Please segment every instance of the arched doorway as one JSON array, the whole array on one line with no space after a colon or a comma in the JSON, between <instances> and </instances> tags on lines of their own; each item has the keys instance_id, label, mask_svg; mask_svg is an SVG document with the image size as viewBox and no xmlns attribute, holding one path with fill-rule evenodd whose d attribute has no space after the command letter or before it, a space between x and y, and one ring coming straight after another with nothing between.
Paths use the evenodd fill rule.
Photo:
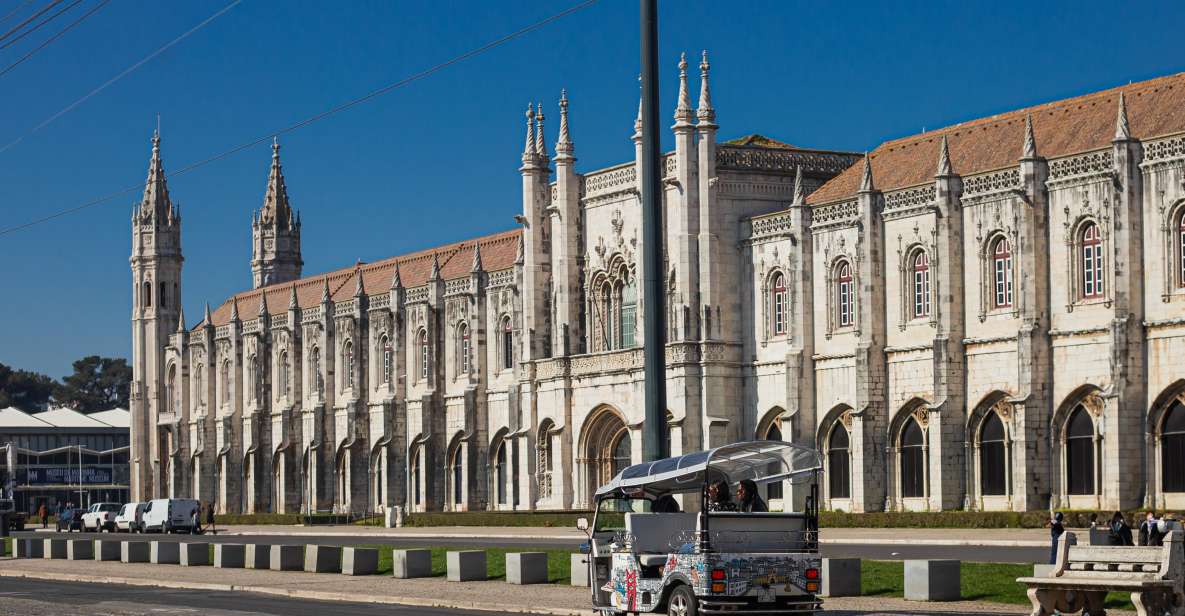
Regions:
<instances>
[{"instance_id":1,"label":"arched doorway","mask_svg":"<svg viewBox=\"0 0 1185 616\"><path fill-rule=\"evenodd\" d=\"M1160 429L1162 493L1180 493L1185 492L1185 406L1179 398L1171 403L1165 413Z\"/></svg>"},{"instance_id":2,"label":"arched doorway","mask_svg":"<svg viewBox=\"0 0 1185 616\"><path fill-rule=\"evenodd\" d=\"M619 472L632 463L632 438L623 418L617 411L609 407L603 407L591 414L581 436L583 459L585 470L585 503L591 503L593 494L597 487L607 482Z\"/></svg>"},{"instance_id":3,"label":"arched doorway","mask_svg":"<svg viewBox=\"0 0 1185 616\"><path fill-rule=\"evenodd\" d=\"M1096 472L1096 444L1095 423L1090 414L1083 405L1079 404L1072 411L1066 425L1065 434L1065 456L1067 493L1071 496L1096 494L1095 476Z\"/></svg>"}]
</instances>

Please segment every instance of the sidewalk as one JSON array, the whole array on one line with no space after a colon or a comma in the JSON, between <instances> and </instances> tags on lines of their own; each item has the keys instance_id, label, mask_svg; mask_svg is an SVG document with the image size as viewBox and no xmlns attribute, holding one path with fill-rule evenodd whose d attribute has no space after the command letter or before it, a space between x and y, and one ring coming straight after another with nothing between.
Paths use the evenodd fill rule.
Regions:
<instances>
[{"instance_id":1,"label":"sidewalk","mask_svg":"<svg viewBox=\"0 0 1185 616\"><path fill-rule=\"evenodd\" d=\"M403 580L383 575L355 577L330 574L318 574L204 567L184 568L180 566L91 562L80 572L79 563L61 560L20 560L0 557L0 577L105 583L218 591L252 592L306 599L361 602L564 616L591 616L588 589L551 584L518 586L499 581L451 583L439 577ZM1026 614L1030 611L1023 606L975 602L921 603L883 597L829 598L825 604L828 612L868 616L896 614ZM7 588L19 589L19 580L5 581ZM1113 614L1129 614L1125 612L1108 611Z\"/></svg>"}]
</instances>

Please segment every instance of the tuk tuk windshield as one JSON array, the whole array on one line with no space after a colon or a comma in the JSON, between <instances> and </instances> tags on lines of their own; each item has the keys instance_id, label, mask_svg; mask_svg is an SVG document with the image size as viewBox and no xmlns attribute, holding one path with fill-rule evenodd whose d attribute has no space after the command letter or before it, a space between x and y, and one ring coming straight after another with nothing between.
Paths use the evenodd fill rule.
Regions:
<instances>
[{"instance_id":1,"label":"tuk tuk windshield","mask_svg":"<svg viewBox=\"0 0 1185 616\"><path fill-rule=\"evenodd\" d=\"M626 513L650 513L652 509L652 501L646 498L611 497L598 500L593 533L621 532L625 531L624 517Z\"/></svg>"}]
</instances>

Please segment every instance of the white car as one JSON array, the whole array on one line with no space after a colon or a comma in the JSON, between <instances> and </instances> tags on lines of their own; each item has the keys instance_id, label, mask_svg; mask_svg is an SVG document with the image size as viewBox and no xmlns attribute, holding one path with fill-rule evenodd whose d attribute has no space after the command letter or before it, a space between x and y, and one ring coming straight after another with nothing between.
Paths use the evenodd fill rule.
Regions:
<instances>
[{"instance_id":1,"label":"white car","mask_svg":"<svg viewBox=\"0 0 1185 616\"><path fill-rule=\"evenodd\" d=\"M183 532L192 532L195 514L200 514L200 501L189 499L157 499L149 502L142 515L140 532L158 532L162 533Z\"/></svg>"},{"instance_id":2,"label":"white car","mask_svg":"<svg viewBox=\"0 0 1185 616\"><path fill-rule=\"evenodd\" d=\"M143 512L147 508L148 503L140 502L138 503L129 503L124 505L115 517L114 522L116 531L133 533L139 531Z\"/></svg>"},{"instance_id":3,"label":"white car","mask_svg":"<svg viewBox=\"0 0 1185 616\"><path fill-rule=\"evenodd\" d=\"M105 530L113 533L115 528L114 520L121 507L118 503L94 503L82 516L83 531L101 532Z\"/></svg>"}]
</instances>

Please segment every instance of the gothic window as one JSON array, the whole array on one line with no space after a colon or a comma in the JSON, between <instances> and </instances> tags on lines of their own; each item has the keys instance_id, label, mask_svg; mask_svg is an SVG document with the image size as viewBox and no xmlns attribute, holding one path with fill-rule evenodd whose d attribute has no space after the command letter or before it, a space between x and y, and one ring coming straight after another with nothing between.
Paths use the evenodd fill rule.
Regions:
<instances>
[{"instance_id":1,"label":"gothic window","mask_svg":"<svg viewBox=\"0 0 1185 616\"><path fill-rule=\"evenodd\" d=\"M601 311L603 322L603 335L602 350L612 350L616 339L614 323L615 319L615 313L613 303L613 289L612 284L606 281L601 288Z\"/></svg>"},{"instance_id":2,"label":"gothic window","mask_svg":"<svg viewBox=\"0 0 1185 616\"><path fill-rule=\"evenodd\" d=\"M463 323L458 328L457 332L458 346L457 370L459 375L468 375L470 372L470 361L471 345L469 329L467 325Z\"/></svg>"},{"instance_id":3,"label":"gothic window","mask_svg":"<svg viewBox=\"0 0 1185 616\"><path fill-rule=\"evenodd\" d=\"M1175 400L1166 412L1161 431L1162 491L1176 493L1185 492L1185 407L1180 400Z\"/></svg>"},{"instance_id":4,"label":"gothic window","mask_svg":"<svg viewBox=\"0 0 1185 616\"><path fill-rule=\"evenodd\" d=\"M1067 483L1068 493L1072 495L1088 495L1095 494L1095 426L1090 414L1082 405L1077 405L1071 414L1066 426L1065 448L1066 452Z\"/></svg>"},{"instance_id":5,"label":"gothic window","mask_svg":"<svg viewBox=\"0 0 1185 616\"><path fill-rule=\"evenodd\" d=\"M827 473L829 493L829 498L835 499L850 498L850 468L849 445L849 434L842 421L836 421L828 438L827 449Z\"/></svg>"},{"instance_id":6,"label":"gothic window","mask_svg":"<svg viewBox=\"0 0 1185 616\"><path fill-rule=\"evenodd\" d=\"M930 315L931 297L930 271L928 255L924 250L917 250L910 260L913 280L913 301L912 318L920 318Z\"/></svg>"},{"instance_id":7,"label":"gothic window","mask_svg":"<svg viewBox=\"0 0 1185 616\"><path fill-rule=\"evenodd\" d=\"M635 281L629 280L623 285L621 296L621 344L622 348L633 348L635 345L637 292Z\"/></svg>"},{"instance_id":8,"label":"gothic window","mask_svg":"<svg viewBox=\"0 0 1185 616\"><path fill-rule=\"evenodd\" d=\"M899 458L900 466L901 496L906 497L925 497L925 460L924 433L916 418L910 417L905 422L901 433Z\"/></svg>"},{"instance_id":9,"label":"gothic window","mask_svg":"<svg viewBox=\"0 0 1185 616\"><path fill-rule=\"evenodd\" d=\"M427 380L429 373L429 352L428 339L426 330L421 330L418 336L418 342L420 361L420 376L421 380Z\"/></svg>"},{"instance_id":10,"label":"gothic window","mask_svg":"<svg viewBox=\"0 0 1185 616\"><path fill-rule=\"evenodd\" d=\"M165 404L164 412L169 413L181 409L179 404L174 405L175 392L177 391L177 381L176 383L177 373L176 366L174 365L169 367L168 377L166 381Z\"/></svg>"},{"instance_id":11,"label":"gothic window","mask_svg":"<svg viewBox=\"0 0 1185 616\"><path fill-rule=\"evenodd\" d=\"M1104 293L1104 264L1103 245L1101 233L1097 224L1092 222L1085 225L1080 234L1080 245L1082 284L1082 297L1086 299L1103 297Z\"/></svg>"},{"instance_id":12,"label":"gothic window","mask_svg":"<svg viewBox=\"0 0 1185 616\"><path fill-rule=\"evenodd\" d=\"M159 307L164 308L167 306L167 302L166 295L167 287L166 283L162 282L159 285L159 292L158 299Z\"/></svg>"},{"instance_id":13,"label":"gothic window","mask_svg":"<svg viewBox=\"0 0 1185 616\"><path fill-rule=\"evenodd\" d=\"M197 402L199 406L204 404L206 399L205 390L203 386L204 366L199 362L195 367L194 371L193 382L196 393Z\"/></svg>"},{"instance_id":14,"label":"gothic window","mask_svg":"<svg viewBox=\"0 0 1185 616\"><path fill-rule=\"evenodd\" d=\"M145 281L143 284L142 298L142 303L144 307L152 307L152 286L151 281Z\"/></svg>"},{"instance_id":15,"label":"gothic window","mask_svg":"<svg viewBox=\"0 0 1185 616\"><path fill-rule=\"evenodd\" d=\"M290 369L287 350L281 352L279 359L280 383L280 391L282 396L287 397L291 394L291 387L289 373Z\"/></svg>"},{"instance_id":16,"label":"gothic window","mask_svg":"<svg viewBox=\"0 0 1185 616\"><path fill-rule=\"evenodd\" d=\"M504 440L499 440L495 456L495 478L496 484L495 488L497 504L502 505L507 504L506 480L507 476L507 460L506 449Z\"/></svg>"},{"instance_id":17,"label":"gothic window","mask_svg":"<svg viewBox=\"0 0 1185 616\"><path fill-rule=\"evenodd\" d=\"M837 313L837 322L840 327L846 327L854 324L854 306L852 269L849 262L845 260L838 263L835 269L835 286Z\"/></svg>"},{"instance_id":18,"label":"gothic window","mask_svg":"<svg viewBox=\"0 0 1185 616\"><path fill-rule=\"evenodd\" d=\"M221 366L221 372L220 377L222 388L222 404L229 404L230 400L230 364L229 360L224 360Z\"/></svg>"},{"instance_id":19,"label":"gothic window","mask_svg":"<svg viewBox=\"0 0 1185 616\"><path fill-rule=\"evenodd\" d=\"M981 495L1007 495L1007 470L1005 432L1003 421L995 411L990 411L986 414L980 429L979 455Z\"/></svg>"},{"instance_id":20,"label":"gothic window","mask_svg":"<svg viewBox=\"0 0 1185 616\"><path fill-rule=\"evenodd\" d=\"M452 486L452 503L454 511L458 511L463 501L463 475L464 473L462 451L462 447L459 442L455 447L449 462L450 475Z\"/></svg>"},{"instance_id":21,"label":"gothic window","mask_svg":"<svg viewBox=\"0 0 1185 616\"><path fill-rule=\"evenodd\" d=\"M412 496L413 504L417 506L421 504L422 467L421 460L421 455L422 447L417 447L413 453L410 473L412 485Z\"/></svg>"},{"instance_id":22,"label":"gothic window","mask_svg":"<svg viewBox=\"0 0 1185 616\"><path fill-rule=\"evenodd\" d=\"M1012 256L1010 244L1006 238L1000 236L991 244L992 266L994 285L993 307L998 308L1005 308L1013 306L1013 289Z\"/></svg>"},{"instance_id":23,"label":"gothic window","mask_svg":"<svg viewBox=\"0 0 1185 616\"><path fill-rule=\"evenodd\" d=\"M314 390L318 398L324 397L324 383L321 371L319 348L314 346L310 353L310 379L314 384Z\"/></svg>"},{"instance_id":24,"label":"gothic window","mask_svg":"<svg viewBox=\"0 0 1185 616\"><path fill-rule=\"evenodd\" d=\"M1176 223L1173 227L1173 246L1176 252L1175 259L1175 267L1178 277L1177 286L1185 289L1185 207L1182 207L1176 219Z\"/></svg>"},{"instance_id":25,"label":"gothic window","mask_svg":"<svg viewBox=\"0 0 1185 616\"><path fill-rule=\"evenodd\" d=\"M344 375L343 388L347 390L352 390L354 386L354 355L352 341L347 340L343 346L343 365Z\"/></svg>"},{"instance_id":26,"label":"gothic window","mask_svg":"<svg viewBox=\"0 0 1185 616\"><path fill-rule=\"evenodd\" d=\"M622 470L631 465L632 453L632 441L628 429L623 429L619 434L617 439L612 448L613 454L611 472L614 477Z\"/></svg>"},{"instance_id":27,"label":"gothic window","mask_svg":"<svg viewBox=\"0 0 1185 616\"><path fill-rule=\"evenodd\" d=\"M772 315L771 330L774 336L787 334L787 312L789 296L784 274L777 272L771 280L770 289L770 299L769 303Z\"/></svg>"},{"instance_id":28,"label":"gothic window","mask_svg":"<svg viewBox=\"0 0 1185 616\"><path fill-rule=\"evenodd\" d=\"M510 317L506 316L502 320L501 334L502 346L502 365L503 369L512 369L514 365L514 356L513 331Z\"/></svg>"},{"instance_id":29,"label":"gothic window","mask_svg":"<svg viewBox=\"0 0 1185 616\"><path fill-rule=\"evenodd\" d=\"M774 481L766 484L767 494L767 500L777 500L783 498L783 483L780 481ZM779 441L783 440L778 421L772 421L763 436L764 440Z\"/></svg>"},{"instance_id":30,"label":"gothic window","mask_svg":"<svg viewBox=\"0 0 1185 616\"><path fill-rule=\"evenodd\" d=\"M382 355L381 378L382 383L387 384L391 382L392 360L392 350L388 336L383 335L380 340L380 346Z\"/></svg>"},{"instance_id":31,"label":"gothic window","mask_svg":"<svg viewBox=\"0 0 1185 616\"><path fill-rule=\"evenodd\" d=\"M252 354L247 357L247 363L245 391L252 395L257 391L258 384L257 377L257 363L255 354Z\"/></svg>"},{"instance_id":32,"label":"gothic window","mask_svg":"<svg viewBox=\"0 0 1185 616\"><path fill-rule=\"evenodd\" d=\"M550 432L553 425L549 419L540 427L536 441L536 451L538 474L537 482L539 490L539 499L544 500L550 498L552 490L552 476L553 472L552 463L552 436Z\"/></svg>"}]
</instances>

